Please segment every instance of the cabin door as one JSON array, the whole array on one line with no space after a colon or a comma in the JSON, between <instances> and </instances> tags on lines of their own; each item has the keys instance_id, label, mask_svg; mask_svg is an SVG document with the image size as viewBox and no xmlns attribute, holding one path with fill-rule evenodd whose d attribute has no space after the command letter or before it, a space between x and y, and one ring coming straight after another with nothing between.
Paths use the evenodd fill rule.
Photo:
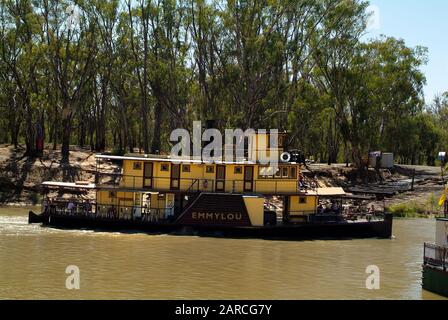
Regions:
<instances>
[{"instance_id":1,"label":"cabin door","mask_svg":"<svg viewBox=\"0 0 448 320\"><path fill-rule=\"evenodd\" d=\"M171 170L170 189L173 190L179 190L180 186L180 164L171 164Z\"/></svg>"},{"instance_id":2,"label":"cabin door","mask_svg":"<svg viewBox=\"0 0 448 320\"><path fill-rule=\"evenodd\" d=\"M254 181L253 183L254 173L254 167L252 166L245 166L244 171L244 192L253 192L253 187Z\"/></svg>"},{"instance_id":3,"label":"cabin door","mask_svg":"<svg viewBox=\"0 0 448 320\"><path fill-rule=\"evenodd\" d=\"M143 187L145 189L152 189L153 187L153 163L149 162L145 162L144 165Z\"/></svg>"},{"instance_id":4,"label":"cabin door","mask_svg":"<svg viewBox=\"0 0 448 320\"><path fill-rule=\"evenodd\" d=\"M215 190L218 191L225 191L225 179L226 167L222 165L217 165L216 168L216 175Z\"/></svg>"}]
</instances>

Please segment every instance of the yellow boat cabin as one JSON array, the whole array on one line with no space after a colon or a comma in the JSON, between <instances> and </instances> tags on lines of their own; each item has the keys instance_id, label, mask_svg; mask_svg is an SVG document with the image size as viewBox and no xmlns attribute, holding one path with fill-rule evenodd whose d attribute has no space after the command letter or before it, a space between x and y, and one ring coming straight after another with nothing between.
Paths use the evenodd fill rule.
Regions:
<instances>
[{"instance_id":1,"label":"yellow boat cabin","mask_svg":"<svg viewBox=\"0 0 448 320\"><path fill-rule=\"evenodd\" d=\"M316 186L305 182L299 163L292 160L290 154L284 152L285 134L279 134L279 143L274 150L269 145L269 134L257 134L255 142L244 150L247 158L240 162L222 161L209 162L191 159L174 159L167 155L154 155L128 154L124 156L97 155L98 165L97 186L97 208L99 216L113 214L135 216L155 221L175 219L195 200L206 197L217 200L221 195L237 195L243 202L249 218L247 224L253 226L262 226L268 221L274 222L275 208L269 211L272 217L267 219L265 214L270 205L266 200L276 196L279 202L287 204L284 210L284 219L294 220L291 216L306 216L302 220L307 220L307 215L316 213L318 196ZM237 223L243 221L236 219L241 216L235 212L223 215L211 215L206 209L212 207L209 205L202 208L203 214L198 213L189 217L194 221L204 220L210 222L227 218L226 225L233 219ZM116 174L102 174L101 165L102 161L115 161L121 163L122 171ZM274 151L277 156L275 164L262 164L261 157L271 157ZM226 210L226 204L223 204L222 210ZM228 201L231 197L223 197Z\"/></svg>"}]
</instances>

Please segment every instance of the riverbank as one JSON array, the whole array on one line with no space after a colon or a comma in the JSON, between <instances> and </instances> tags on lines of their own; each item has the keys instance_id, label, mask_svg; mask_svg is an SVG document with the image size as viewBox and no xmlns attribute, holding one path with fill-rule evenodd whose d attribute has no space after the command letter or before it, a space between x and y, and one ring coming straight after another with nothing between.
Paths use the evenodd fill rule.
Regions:
<instances>
[{"instance_id":1,"label":"riverbank","mask_svg":"<svg viewBox=\"0 0 448 320\"><path fill-rule=\"evenodd\" d=\"M429 218L443 214L443 209L437 204L444 188L444 183L441 177L441 171L440 167L402 165L397 165L392 169L383 169L378 171L371 169L368 171L366 179L363 181L356 176L356 170L343 164L335 164L331 165L321 164L310 164L308 174L317 177L320 186L333 187L342 187L346 190L349 190L355 186L359 188L370 189L396 188L396 193L392 196L386 196L382 199L376 198L366 202L367 207L374 206L378 209L383 209L394 214L395 217L418 218Z\"/></svg>"},{"instance_id":2,"label":"riverbank","mask_svg":"<svg viewBox=\"0 0 448 320\"><path fill-rule=\"evenodd\" d=\"M40 203L40 184L44 181L52 180L69 181L93 181L95 169L95 159L94 154L88 150L77 148L73 148L70 154L69 164L61 164L61 155L60 150L45 149L42 157L31 159L24 155L25 151L22 147L16 149L12 146L4 145L0 145L0 206L33 206Z\"/></svg>"},{"instance_id":3,"label":"riverbank","mask_svg":"<svg viewBox=\"0 0 448 320\"><path fill-rule=\"evenodd\" d=\"M61 164L61 151L46 148L42 157L33 159L24 156L24 148L16 149L12 146L0 145L0 206L35 206L41 202L40 185L43 181L53 180L64 181L94 181L94 176L96 165L94 153L86 149L72 147L69 164ZM309 166L309 170L305 170L305 175L316 177L320 186L332 187L337 186L347 188L354 185L367 185L381 187L382 184L401 183L409 183L414 175L414 189L383 200L373 200L368 203L369 206L373 205L377 208L385 208L400 217L428 217L432 215L442 213L437 203L443 188L443 184L440 175L440 168L420 166L397 166L392 170L369 171L366 182L357 181L356 170L341 164L330 165L314 164Z\"/></svg>"}]
</instances>

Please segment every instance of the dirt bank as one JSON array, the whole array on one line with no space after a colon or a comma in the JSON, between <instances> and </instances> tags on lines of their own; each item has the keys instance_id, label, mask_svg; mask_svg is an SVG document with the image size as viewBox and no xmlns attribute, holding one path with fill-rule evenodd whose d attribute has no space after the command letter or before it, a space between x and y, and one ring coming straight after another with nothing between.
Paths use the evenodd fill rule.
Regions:
<instances>
[{"instance_id":1,"label":"dirt bank","mask_svg":"<svg viewBox=\"0 0 448 320\"><path fill-rule=\"evenodd\" d=\"M46 149L41 158L30 159L24 156L24 149L20 148L16 149L12 146L2 145L0 148L0 205L9 205L13 206L34 205L40 202L40 187L41 182L50 180L69 181L93 181L94 177L95 163L95 158L93 153L87 150L79 149L73 149L70 153L70 160L68 165L61 165L61 154L59 150L54 150Z\"/></svg>"},{"instance_id":2,"label":"dirt bank","mask_svg":"<svg viewBox=\"0 0 448 320\"><path fill-rule=\"evenodd\" d=\"M423 215L441 214L443 210L437 203L443 191L444 182L442 179L440 167L400 165L396 165L393 169L376 171L372 169L369 170L366 181L362 181L356 177L356 171L352 168L348 167L343 164L326 165L322 164L314 164L309 166L311 171L307 174L317 176L320 186L337 186L342 187L347 190L354 186L367 189L372 188L376 189L396 187L397 191L393 197L386 196L382 199L376 199L366 203L367 207L373 205L377 208L395 209L400 210L407 209L416 211ZM408 191L403 193L403 189Z\"/></svg>"}]
</instances>

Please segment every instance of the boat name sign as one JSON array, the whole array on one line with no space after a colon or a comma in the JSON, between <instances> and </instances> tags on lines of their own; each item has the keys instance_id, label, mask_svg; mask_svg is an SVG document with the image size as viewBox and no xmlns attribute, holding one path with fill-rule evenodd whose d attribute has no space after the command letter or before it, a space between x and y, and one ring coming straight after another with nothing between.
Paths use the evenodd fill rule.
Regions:
<instances>
[{"instance_id":1,"label":"boat name sign","mask_svg":"<svg viewBox=\"0 0 448 320\"><path fill-rule=\"evenodd\" d=\"M216 212L196 212L196 211L192 213L192 219L197 221L201 220L216 221L238 221L242 220L242 214L240 213L224 213Z\"/></svg>"}]
</instances>

